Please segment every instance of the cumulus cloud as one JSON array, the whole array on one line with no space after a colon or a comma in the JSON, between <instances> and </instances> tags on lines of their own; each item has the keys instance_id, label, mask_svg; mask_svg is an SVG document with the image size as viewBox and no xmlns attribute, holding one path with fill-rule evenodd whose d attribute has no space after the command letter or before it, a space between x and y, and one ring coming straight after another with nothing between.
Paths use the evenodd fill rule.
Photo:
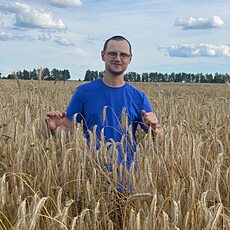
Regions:
<instances>
[{"instance_id":1,"label":"cumulus cloud","mask_svg":"<svg viewBox=\"0 0 230 230\"><path fill-rule=\"evenodd\" d=\"M97 42L102 40L102 38L98 36L92 36L88 35L85 39L85 42L89 44L96 44Z\"/></svg>"},{"instance_id":2,"label":"cumulus cloud","mask_svg":"<svg viewBox=\"0 0 230 230\"><path fill-rule=\"evenodd\" d=\"M59 45L64 46L72 46L74 45L69 39L62 36L55 36L50 33L41 33L43 34L39 34L37 38L38 40L43 41L52 41Z\"/></svg>"},{"instance_id":3,"label":"cumulus cloud","mask_svg":"<svg viewBox=\"0 0 230 230\"><path fill-rule=\"evenodd\" d=\"M0 30L7 30L7 27L4 22L0 22ZM1 17L0 19L1 21Z\"/></svg>"},{"instance_id":4,"label":"cumulus cloud","mask_svg":"<svg viewBox=\"0 0 230 230\"><path fill-rule=\"evenodd\" d=\"M37 40L45 41L52 40L52 35L49 33L42 33L40 34L39 34L37 38L39 39Z\"/></svg>"},{"instance_id":5,"label":"cumulus cloud","mask_svg":"<svg viewBox=\"0 0 230 230\"><path fill-rule=\"evenodd\" d=\"M1 32L0 35L0 40L2 41L6 41L14 39L13 38L13 36L11 32Z\"/></svg>"},{"instance_id":6,"label":"cumulus cloud","mask_svg":"<svg viewBox=\"0 0 230 230\"><path fill-rule=\"evenodd\" d=\"M54 36L56 37L52 40L59 45L64 46L73 46L74 45L69 39L59 36Z\"/></svg>"},{"instance_id":7,"label":"cumulus cloud","mask_svg":"<svg viewBox=\"0 0 230 230\"><path fill-rule=\"evenodd\" d=\"M47 2L51 5L62 8L73 7L78 7L82 5L81 0L47 0Z\"/></svg>"},{"instance_id":8,"label":"cumulus cloud","mask_svg":"<svg viewBox=\"0 0 230 230\"><path fill-rule=\"evenodd\" d=\"M66 29L66 25L64 23L61 19L54 19L52 15L48 12L47 12L43 9L37 9L29 5L17 2L13 2L9 3L0 3L0 10L7 12L9 12L15 14L15 17L16 21L15 25L19 27L39 28L44 29L56 29L61 30Z\"/></svg>"},{"instance_id":9,"label":"cumulus cloud","mask_svg":"<svg viewBox=\"0 0 230 230\"><path fill-rule=\"evenodd\" d=\"M230 57L230 46L228 45L219 45L219 46L211 44L201 44L197 45L191 44L182 44L184 45L175 46L163 47L159 47L158 50L162 52L166 55L168 55L171 57Z\"/></svg>"},{"instance_id":10,"label":"cumulus cloud","mask_svg":"<svg viewBox=\"0 0 230 230\"><path fill-rule=\"evenodd\" d=\"M175 26L179 26L182 27L183 30L196 29L210 29L219 27L223 27L224 25L224 21L218 16L214 16L208 19L200 17L198 18L189 17L188 19L177 18L177 19L175 22Z\"/></svg>"},{"instance_id":11,"label":"cumulus cloud","mask_svg":"<svg viewBox=\"0 0 230 230\"><path fill-rule=\"evenodd\" d=\"M55 36L49 33L41 33L37 35L26 35L28 34L20 35L15 35L10 32L0 32L0 41L18 40L24 40L31 41L35 40L44 41L50 41L62 46L73 46L74 44L68 39L62 36Z\"/></svg>"},{"instance_id":12,"label":"cumulus cloud","mask_svg":"<svg viewBox=\"0 0 230 230\"><path fill-rule=\"evenodd\" d=\"M20 35L16 35L12 33L7 31L8 32L1 32L0 35L0 41L18 40L25 40L30 41L35 40L37 39L33 36L27 35L26 34Z\"/></svg>"}]
</instances>

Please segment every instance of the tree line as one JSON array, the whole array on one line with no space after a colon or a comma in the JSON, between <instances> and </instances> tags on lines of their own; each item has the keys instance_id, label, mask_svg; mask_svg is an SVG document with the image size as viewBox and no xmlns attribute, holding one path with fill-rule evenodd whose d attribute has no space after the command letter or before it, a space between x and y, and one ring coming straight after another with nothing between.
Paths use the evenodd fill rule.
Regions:
<instances>
[{"instance_id":1,"label":"tree line","mask_svg":"<svg viewBox=\"0 0 230 230\"><path fill-rule=\"evenodd\" d=\"M26 70L14 72L7 75L9 76L5 77L1 77L1 72L0 74L0 78L7 79L15 79L34 80L52 80L59 81L57 80L64 81L65 81L71 78L70 73L68 69L60 70L53 68L51 71L47 68L41 68L39 69L34 69L31 71Z\"/></svg>"},{"instance_id":2,"label":"tree line","mask_svg":"<svg viewBox=\"0 0 230 230\"><path fill-rule=\"evenodd\" d=\"M197 74L189 73L183 73L185 72L177 73L164 73L164 74L156 72L145 72L141 74L134 72L129 72L125 74L125 81L130 82L172 82L195 83L223 83L230 82L230 74L226 73L225 74L217 73L213 74L209 73L203 74L205 73L195 73ZM34 69L31 71L26 70L14 72L5 77L0 73L0 78L5 79L13 79L18 78L16 79L33 80L52 80L59 81L57 80L65 81L71 79L70 73L68 69L60 70L53 68L51 71L47 68L42 68L38 69ZM87 70L84 77L83 81L92 81L103 77L104 72L102 71Z\"/></svg>"},{"instance_id":3,"label":"tree line","mask_svg":"<svg viewBox=\"0 0 230 230\"><path fill-rule=\"evenodd\" d=\"M230 76L228 73L224 74L218 73L213 74L207 73L206 74L202 73L198 73L194 74L190 73L174 73L174 72L170 74L166 73L164 74L156 72L149 72L151 73L146 72L141 74L139 74L135 72L129 72L125 74L125 81L130 82L173 82L194 83L223 83L230 82ZM84 81L92 81L100 78L103 77L103 72L87 70L85 76Z\"/></svg>"}]
</instances>

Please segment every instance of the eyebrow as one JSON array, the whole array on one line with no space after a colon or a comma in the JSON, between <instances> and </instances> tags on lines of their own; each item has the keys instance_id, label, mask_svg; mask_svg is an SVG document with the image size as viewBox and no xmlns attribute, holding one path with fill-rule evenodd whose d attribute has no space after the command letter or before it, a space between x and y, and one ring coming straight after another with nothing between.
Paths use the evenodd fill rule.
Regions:
<instances>
[{"instance_id":1,"label":"eyebrow","mask_svg":"<svg viewBox=\"0 0 230 230\"><path fill-rule=\"evenodd\" d=\"M124 51L125 52L121 51L123 52L115 51L105 51L104 52L110 53L114 53L118 54L116 53L124 54L131 55L131 54Z\"/></svg>"}]
</instances>

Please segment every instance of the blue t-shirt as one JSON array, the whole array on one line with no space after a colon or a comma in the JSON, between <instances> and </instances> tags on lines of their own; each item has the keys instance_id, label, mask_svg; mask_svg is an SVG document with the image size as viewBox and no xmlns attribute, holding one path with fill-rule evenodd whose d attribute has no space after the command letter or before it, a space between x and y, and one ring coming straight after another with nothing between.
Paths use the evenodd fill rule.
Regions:
<instances>
[{"instance_id":1,"label":"blue t-shirt","mask_svg":"<svg viewBox=\"0 0 230 230\"><path fill-rule=\"evenodd\" d=\"M125 151L127 160L126 162L126 166L129 170L136 147L136 141L135 134L138 124L140 124L142 128L145 128L142 121L141 110L145 110L147 112L152 112L152 108L148 99L144 93L127 83L120 87L111 87L103 83L104 82L100 79L78 86L66 110L68 119L72 119L75 113L76 115L77 122L81 122L83 119L83 129L88 142L90 141L90 136L88 130L92 131L96 127L96 133L98 140L98 144L101 139L101 131L103 130L105 141L110 143L111 139L117 142L122 142L122 146L117 144L118 156L118 163L122 163L124 160L124 151ZM127 115L125 119L124 113Z\"/></svg>"}]
</instances>

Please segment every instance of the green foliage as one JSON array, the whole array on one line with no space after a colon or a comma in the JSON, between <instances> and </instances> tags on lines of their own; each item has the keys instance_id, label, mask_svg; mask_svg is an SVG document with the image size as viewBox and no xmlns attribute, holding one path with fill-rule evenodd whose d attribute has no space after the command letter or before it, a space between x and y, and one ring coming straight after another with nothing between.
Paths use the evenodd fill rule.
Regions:
<instances>
[{"instance_id":1,"label":"green foliage","mask_svg":"<svg viewBox=\"0 0 230 230\"><path fill-rule=\"evenodd\" d=\"M85 76L84 81L92 81L103 77L103 72L94 71L88 70L87 70Z\"/></svg>"},{"instance_id":2,"label":"green foliage","mask_svg":"<svg viewBox=\"0 0 230 230\"><path fill-rule=\"evenodd\" d=\"M68 69L60 70L54 68L50 71L46 66L45 68L35 69L34 69L31 71L25 70L12 73L7 76L7 79L15 79L14 74L16 75L18 79L31 80L52 80L59 81L57 80L64 81L65 81L71 78L70 74Z\"/></svg>"},{"instance_id":3,"label":"green foliage","mask_svg":"<svg viewBox=\"0 0 230 230\"><path fill-rule=\"evenodd\" d=\"M230 74L226 73L225 74L217 73L213 74L207 73L195 73L197 74L189 73L180 72L182 73L176 73L172 72L171 74L165 73L166 74L155 72L145 72L141 74L134 72L129 72L125 74L125 81L130 82L166 82L199 83L223 83L230 82ZM50 71L47 67L39 69L34 69L31 71L26 70L20 71L14 73L11 73L6 77L2 77L2 75L0 72L0 78L15 79L14 74L16 75L18 79L31 80L36 80L40 79L43 80L66 81L70 79L71 77L70 73L68 69L60 70L54 68ZM85 74L84 81L92 81L103 77L104 73L103 71L93 71L88 69Z\"/></svg>"},{"instance_id":4,"label":"green foliage","mask_svg":"<svg viewBox=\"0 0 230 230\"><path fill-rule=\"evenodd\" d=\"M230 76L228 73L224 74L217 73L213 74L215 75L206 73L207 74L199 73L194 74L190 73L174 73L174 72L170 74L166 73L165 74L154 72L149 72L151 73L145 72L141 74L141 75L135 72L129 72L125 74L125 81L130 82L169 82L196 83L221 83L230 82ZM103 77L103 72L93 71L92 71L88 69L86 72L85 76L84 81L92 81L97 79Z\"/></svg>"}]
</instances>

